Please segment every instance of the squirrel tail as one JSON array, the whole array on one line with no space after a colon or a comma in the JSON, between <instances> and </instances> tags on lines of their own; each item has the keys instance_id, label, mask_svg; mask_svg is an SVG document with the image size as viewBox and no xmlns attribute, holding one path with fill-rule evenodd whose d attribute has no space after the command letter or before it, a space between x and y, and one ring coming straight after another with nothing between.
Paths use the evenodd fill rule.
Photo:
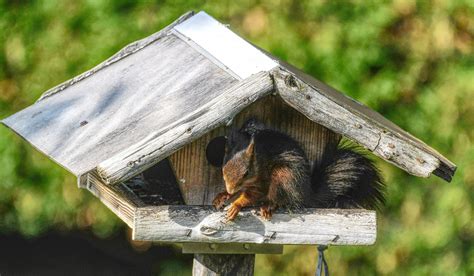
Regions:
<instances>
[{"instance_id":1,"label":"squirrel tail","mask_svg":"<svg viewBox=\"0 0 474 276\"><path fill-rule=\"evenodd\" d=\"M311 184L316 200L312 200L314 207L325 208L355 208L380 209L385 202L384 194L385 186L378 170L375 166L372 160L368 159L365 155L356 151L352 148L344 146L331 150L331 145L325 151L322 158L318 163L314 164L311 180Z\"/></svg>"}]
</instances>

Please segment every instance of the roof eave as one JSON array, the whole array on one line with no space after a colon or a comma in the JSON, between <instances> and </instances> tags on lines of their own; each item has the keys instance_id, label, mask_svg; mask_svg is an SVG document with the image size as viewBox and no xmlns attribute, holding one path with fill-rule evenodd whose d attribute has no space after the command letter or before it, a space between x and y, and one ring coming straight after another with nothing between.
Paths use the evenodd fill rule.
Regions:
<instances>
[{"instance_id":1,"label":"roof eave","mask_svg":"<svg viewBox=\"0 0 474 276\"><path fill-rule=\"evenodd\" d=\"M368 149L376 155L413 175L423 177L429 177L432 173L445 180L450 182L456 170L456 165L420 140L414 137L386 119L380 114L347 97L338 91L305 74L304 78L299 70L293 67L284 66L280 63L281 67L273 71L276 91L280 94L284 101L298 110L311 120L345 136ZM361 108L365 112L360 112Z\"/></svg>"}]
</instances>

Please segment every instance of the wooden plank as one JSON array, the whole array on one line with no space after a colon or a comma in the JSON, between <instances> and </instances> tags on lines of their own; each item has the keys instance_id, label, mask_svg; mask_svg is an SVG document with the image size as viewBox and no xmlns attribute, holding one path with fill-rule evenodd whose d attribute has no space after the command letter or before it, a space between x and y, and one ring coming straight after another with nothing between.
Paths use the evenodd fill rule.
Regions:
<instances>
[{"instance_id":1,"label":"wooden plank","mask_svg":"<svg viewBox=\"0 0 474 276\"><path fill-rule=\"evenodd\" d=\"M216 20L204 12L201 11L188 20L174 27L174 30L182 36L184 40L192 42L192 45L202 53L210 58L227 70L231 71L240 79L244 79L261 71L268 71L279 65L273 59L268 57L245 40L233 32L227 27Z\"/></svg>"},{"instance_id":2,"label":"wooden plank","mask_svg":"<svg viewBox=\"0 0 474 276\"><path fill-rule=\"evenodd\" d=\"M206 157L206 149L209 142L215 137L225 135L225 127L218 127L192 142L185 145L169 157L174 169L179 185L182 194L185 200L186 204L195 205L211 205L215 196L224 189L224 183L221 168L212 166L208 161Z\"/></svg>"},{"instance_id":3,"label":"wooden plank","mask_svg":"<svg viewBox=\"0 0 474 276\"><path fill-rule=\"evenodd\" d=\"M209 163L206 157L206 150L207 146L212 139L216 137L228 134L229 128L240 128L244 122L250 118L256 118L265 123L267 127L281 131L289 135L298 141L304 149L310 161L315 161L320 160L322 154L328 143L336 146L341 136L332 131L310 120L302 114L287 104L277 95L270 95L253 103L240 112L234 119L231 126L226 128L220 127L209 132L192 142L185 145L169 157L174 168L182 192L190 201L186 201L187 204L196 205L211 205L212 201L216 195L224 190L224 184L220 167L215 167Z\"/></svg>"},{"instance_id":4,"label":"wooden plank","mask_svg":"<svg viewBox=\"0 0 474 276\"><path fill-rule=\"evenodd\" d=\"M134 196L133 194L122 191L120 191L118 186L112 187L105 185L99 177L93 174L88 174L88 183L86 186L87 189L98 198L105 205L131 228L133 227L133 222L136 209L139 206L144 206L140 199Z\"/></svg>"},{"instance_id":5,"label":"wooden plank","mask_svg":"<svg viewBox=\"0 0 474 276\"><path fill-rule=\"evenodd\" d=\"M224 244L212 243L183 243L182 246L182 253L186 253L215 254L250 254L248 253L257 254L283 254L283 245L267 244L248 244L228 243Z\"/></svg>"},{"instance_id":6,"label":"wooden plank","mask_svg":"<svg viewBox=\"0 0 474 276\"><path fill-rule=\"evenodd\" d=\"M349 138L362 145L383 159L416 176L427 177L434 173L449 182L457 167L451 162L422 142L405 132L376 112L345 96L339 92L308 76L301 78L302 74L297 74L293 71L289 71L285 69L280 69L273 72L277 90L283 99L289 104L304 114L310 119L328 128Z\"/></svg>"},{"instance_id":7,"label":"wooden plank","mask_svg":"<svg viewBox=\"0 0 474 276\"><path fill-rule=\"evenodd\" d=\"M143 39L134 42L129 44L123 48L115 54L103 62L91 69L44 92L41 96L37 101L40 101L59 92L60 92L72 85L84 79L92 76L99 71L128 56L133 54L167 35L176 25L178 25L194 15L194 11L189 11L181 16L176 20L161 30Z\"/></svg>"},{"instance_id":8,"label":"wooden plank","mask_svg":"<svg viewBox=\"0 0 474 276\"><path fill-rule=\"evenodd\" d=\"M269 94L273 89L273 82L268 73L269 72L261 72L234 84L223 91L216 87L212 88L219 90L218 96L202 105L194 106L191 108L187 107L183 110L181 118L163 128L154 131L150 131L147 137L132 145L108 159L100 163L97 170L102 178L108 183L114 184L125 180L143 171L174 152L186 144L200 137L209 131L231 121L233 117L249 104ZM174 94L173 100L181 99ZM132 142L128 139L124 142Z\"/></svg>"},{"instance_id":9,"label":"wooden plank","mask_svg":"<svg viewBox=\"0 0 474 276\"><path fill-rule=\"evenodd\" d=\"M193 261L193 269L192 276L210 276L231 275L246 276L253 275L254 271L255 258L254 255L238 254L231 255L222 254L224 255L214 254L197 254Z\"/></svg>"},{"instance_id":10,"label":"wooden plank","mask_svg":"<svg viewBox=\"0 0 474 276\"><path fill-rule=\"evenodd\" d=\"M100 163L124 150L137 141L146 140L150 133L171 125L194 110L201 107L222 93L225 89L238 81L174 35L164 36L136 52L94 73L94 77L85 78L69 86L61 92L48 97L4 120L4 123L47 155L78 176L90 171Z\"/></svg>"},{"instance_id":11,"label":"wooden plank","mask_svg":"<svg viewBox=\"0 0 474 276\"><path fill-rule=\"evenodd\" d=\"M279 95L273 95L264 98L250 105L234 118L232 126L239 129L249 118L255 118L261 121L268 127L285 133L298 141L304 150L309 160L313 162L321 159L322 155L328 143L330 143L336 146L341 139L340 135L328 129L323 126L312 121L291 106L284 102Z\"/></svg>"},{"instance_id":12,"label":"wooden plank","mask_svg":"<svg viewBox=\"0 0 474 276\"><path fill-rule=\"evenodd\" d=\"M243 210L235 222L227 222L225 218L225 212L216 212L213 207L189 206L157 206L137 208L133 233L133 240L145 240L183 243L188 242L223 243L289 244L311 244L360 245L372 245L376 239L376 212L359 209L355 210L341 209L313 209L309 208L297 213L291 213L280 211L275 214L271 221L266 221L251 210Z\"/></svg>"}]
</instances>

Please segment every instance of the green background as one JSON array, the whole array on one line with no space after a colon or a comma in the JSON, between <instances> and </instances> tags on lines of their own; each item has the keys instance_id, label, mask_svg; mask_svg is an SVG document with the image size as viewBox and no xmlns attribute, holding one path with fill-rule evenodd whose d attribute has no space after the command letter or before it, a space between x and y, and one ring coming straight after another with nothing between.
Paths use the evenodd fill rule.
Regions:
<instances>
[{"instance_id":1,"label":"green background","mask_svg":"<svg viewBox=\"0 0 474 276\"><path fill-rule=\"evenodd\" d=\"M474 1L286 1L265 0L259 1L42 1L0 1L0 119L31 105L46 90L89 69L107 58L127 44L156 32L188 10L204 10L222 22L229 23L232 29L250 41L354 98L366 104L439 151L459 167L452 182L447 183L436 177L423 179L412 176L389 164L377 159L388 186L387 206L378 215L378 239L376 245L365 247L331 247L327 254L331 272L335 275L353 274L444 275L473 275L474 268ZM19 233L26 237L39 236L49 231L92 231L100 239L107 238L126 226L87 192L77 189L74 177L36 151L5 127L0 127L0 235ZM316 251L314 247L288 246L283 255L257 257L256 275L311 275L315 270ZM190 272L190 267L170 265L161 274Z\"/></svg>"}]
</instances>

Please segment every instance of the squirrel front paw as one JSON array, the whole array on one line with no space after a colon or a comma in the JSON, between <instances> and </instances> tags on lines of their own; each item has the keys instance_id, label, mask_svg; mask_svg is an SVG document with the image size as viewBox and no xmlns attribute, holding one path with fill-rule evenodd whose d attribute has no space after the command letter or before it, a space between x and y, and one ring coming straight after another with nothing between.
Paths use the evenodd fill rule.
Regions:
<instances>
[{"instance_id":1,"label":"squirrel front paw","mask_svg":"<svg viewBox=\"0 0 474 276\"><path fill-rule=\"evenodd\" d=\"M233 203L229 208L227 211L227 212L226 216L229 221L231 221L235 219L240 211L242 207L238 205Z\"/></svg>"},{"instance_id":2,"label":"squirrel front paw","mask_svg":"<svg viewBox=\"0 0 474 276\"><path fill-rule=\"evenodd\" d=\"M264 205L260 207L260 214L263 218L267 220L271 220L273 212L276 210L276 206L272 205Z\"/></svg>"},{"instance_id":3,"label":"squirrel front paw","mask_svg":"<svg viewBox=\"0 0 474 276\"><path fill-rule=\"evenodd\" d=\"M225 192L222 192L218 194L217 195L214 199L212 203L214 207L218 210L222 209L224 207L225 203L230 197L231 196L229 193Z\"/></svg>"}]
</instances>

